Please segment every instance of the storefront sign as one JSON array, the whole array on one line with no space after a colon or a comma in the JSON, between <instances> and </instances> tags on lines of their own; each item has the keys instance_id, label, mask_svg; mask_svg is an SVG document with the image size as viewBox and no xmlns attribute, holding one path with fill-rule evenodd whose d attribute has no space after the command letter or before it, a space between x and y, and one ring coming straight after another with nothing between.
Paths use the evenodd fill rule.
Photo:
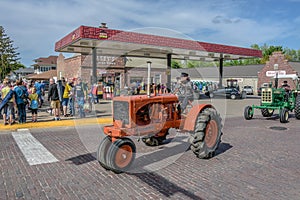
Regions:
<instances>
[{"instance_id":1,"label":"storefront sign","mask_svg":"<svg viewBox=\"0 0 300 200\"><path fill-rule=\"evenodd\" d=\"M282 75L286 75L286 71L285 70L281 70L279 71L267 71L266 74L267 77L274 77L277 75L275 74Z\"/></svg>"},{"instance_id":2,"label":"storefront sign","mask_svg":"<svg viewBox=\"0 0 300 200\"><path fill-rule=\"evenodd\" d=\"M107 39L108 37L107 33L105 31L101 31L99 34L99 38L102 39Z\"/></svg>"}]
</instances>

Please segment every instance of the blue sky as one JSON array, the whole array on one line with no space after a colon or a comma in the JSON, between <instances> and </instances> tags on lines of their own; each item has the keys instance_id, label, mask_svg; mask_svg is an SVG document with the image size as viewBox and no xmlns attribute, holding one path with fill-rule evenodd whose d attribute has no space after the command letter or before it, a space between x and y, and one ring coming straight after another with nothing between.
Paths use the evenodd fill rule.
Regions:
<instances>
[{"instance_id":1,"label":"blue sky","mask_svg":"<svg viewBox=\"0 0 300 200\"><path fill-rule=\"evenodd\" d=\"M200 41L246 47L250 47L251 44L259 44L278 45L296 50L300 49L300 0L287 0L283 1L275 0L185 0L181 1L177 0L84 0L46 0L42 1L38 0L0 0L0 25L4 27L7 33L12 39L20 54L21 62L27 66L33 64L33 60L40 57L46 57L50 55L59 55L54 50L54 43L81 25L95 26L99 26L101 22L106 22L109 28L122 30L147 32L147 27L155 27L159 29L166 29L172 32L180 33L181 36L195 40Z\"/></svg>"}]
</instances>

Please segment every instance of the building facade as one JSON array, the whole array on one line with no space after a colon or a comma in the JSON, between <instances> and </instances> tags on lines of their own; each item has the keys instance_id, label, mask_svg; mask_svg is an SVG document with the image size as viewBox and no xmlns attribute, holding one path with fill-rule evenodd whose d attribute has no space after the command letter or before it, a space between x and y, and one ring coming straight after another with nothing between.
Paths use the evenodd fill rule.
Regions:
<instances>
[{"instance_id":1,"label":"building facade","mask_svg":"<svg viewBox=\"0 0 300 200\"><path fill-rule=\"evenodd\" d=\"M56 70L57 64L57 60L58 56L54 56L52 55L46 58L42 57L41 57L34 60L32 61L36 62L32 65L34 69L34 73L37 74L38 74L51 70Z\"/></svg>"},{"instance_id":2,"label":"building facade","mask_svg":"<svg viewBox=\"0 0 300 200\"><path fill-rule=\"evenodd\" d=\"M147 83L148 71L147 61L150 59L142 58L138 58L119 56L97 55L97 81L109 86L114 86L116 81L120 87L119 89L123 89L125 87L133 87L139 84L143 84ZM83 55L79 54L69 58L65 58L61 53L57 59L57 78L60 79L61 77L68 78L74 78L81 77L84 82L91 84L92 82L92 59L91 55ZM166 61L163 59L151 59L151 83L167 83Z\"/></svg>"}]
</instances>

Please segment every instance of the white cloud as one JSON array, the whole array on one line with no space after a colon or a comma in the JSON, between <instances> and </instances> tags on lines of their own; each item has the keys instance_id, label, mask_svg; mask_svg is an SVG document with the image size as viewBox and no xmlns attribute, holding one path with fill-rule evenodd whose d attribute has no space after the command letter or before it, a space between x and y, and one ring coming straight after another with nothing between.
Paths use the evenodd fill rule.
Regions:
<instances>
[{"instance_id":1,"label":"white cloud","mask_svg":"<svg viewBox=\"0 0 300 200\"><path fill-rule=\"evenodd\" d=\"M47 56L53 54L58 54L54 50L54 43L73 30L81 25L99 26L101 22L107 22L109 28L125 30L143 29L145 31L144 27L158 27L163 28L165 34L172 34L207 42L237 45L248 47L254 43L263 43L286 37L287 36L293 34L294 27L284 19L281 21L277 19L256 17L256 15L261 15L260 5L255 5L248 7L250 1L224 1L220 0L202 1L193 1L157 0L147 1L129 0L125 1L121 0L103 0L99 1L95 0L88 0L84 1L80 0L62 1L58 0L46 1L29 0L25 1L18 0L12 1L1 1L0 14L0 25L4 26L8 35L12 37L21 52L22 61L28 65L32 64L32 60L41 56ZM293 20L299 24L299 17Z\"/></svg>"}]
</instances>

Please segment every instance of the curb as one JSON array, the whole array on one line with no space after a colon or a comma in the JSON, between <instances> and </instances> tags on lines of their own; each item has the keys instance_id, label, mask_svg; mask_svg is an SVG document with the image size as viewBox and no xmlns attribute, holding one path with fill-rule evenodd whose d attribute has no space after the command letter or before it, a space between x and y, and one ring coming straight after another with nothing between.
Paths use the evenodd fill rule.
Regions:
<instances>
[{"instance_id":1,"label":"curb","mask_svg":"<svg viewBox=\"0 0 300 200\"><path fill-rule=\"evenodd\" d=\"M61 127L67 127L79 125L86 125L105 124L112 124L113 121L112 118L81 118L79 119L65 119L58 121L50 121L32 122L28 122L24 124L20 124L6 125L1 124L0 126L0 130L10 130L25 129L42 128Z\"/></svg>"}]
</instances>

